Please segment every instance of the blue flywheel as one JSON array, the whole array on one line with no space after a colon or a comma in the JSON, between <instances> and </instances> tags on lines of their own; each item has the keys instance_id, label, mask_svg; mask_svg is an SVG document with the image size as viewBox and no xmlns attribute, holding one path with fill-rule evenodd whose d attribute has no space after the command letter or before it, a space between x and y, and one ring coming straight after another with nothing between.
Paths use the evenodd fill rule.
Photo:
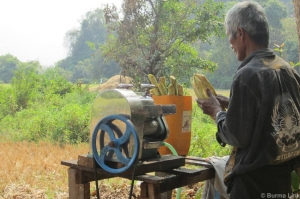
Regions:
<instances>
[{"instance_id":1,"label":"blue flywheel","mask_svg":"<svg viewBox=\"0 0 300 199\"><path fill-rule=\"evenodd\" d=\"M92 136L92 148L93 156L95 160L101 168L110 173L121 173L125 171L131 167L137 159L139 150L139 138L136 131L134 126L131 121L127 118L121 115L109 115L100 120L94 129ZM113 160L111 159L115 159L124 166L120 168L113 168L107 165L108 161ZM124 133L120 129L115 123L126 127ZM133 153L130 158L130 153L128 150L130 144L133 149ZM109 139L108 143L103 142L107 133ZM131 135L133 138L133 144L132 142Z\"/></svg>"}]
</instances>

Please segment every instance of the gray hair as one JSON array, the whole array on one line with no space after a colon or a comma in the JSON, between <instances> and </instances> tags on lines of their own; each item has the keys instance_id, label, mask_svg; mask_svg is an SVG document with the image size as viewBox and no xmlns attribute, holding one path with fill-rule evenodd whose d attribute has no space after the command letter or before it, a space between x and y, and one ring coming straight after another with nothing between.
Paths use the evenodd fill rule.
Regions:
<instances>
[{"instance_id":1,"label":"gray hair","mask_svg":"<svg viewBox=\"0 0 300 199\"><path fill-rule=\"evenodd\" d=\"M226 13L225 20L225 27L228 34L232 37L236 38L236 34L239 27L244 29L248 34L251 39L257 44L264 47L268 47L269 43L269 30L268 21L264 10L257 2L251 1L244 1L236 4Z\"/></svg>"}]
</instances>

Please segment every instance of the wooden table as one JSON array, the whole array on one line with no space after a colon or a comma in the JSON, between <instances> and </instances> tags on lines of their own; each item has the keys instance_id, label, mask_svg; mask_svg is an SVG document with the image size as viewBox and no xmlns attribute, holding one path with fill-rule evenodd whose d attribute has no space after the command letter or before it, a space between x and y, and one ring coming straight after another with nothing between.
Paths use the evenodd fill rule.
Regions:
<instances>
[{"instance_id":1,"label":"wooden table","mask_svg":"<svg viewBox=\"0 0 300 199\"><path fill-rule=\"evenodd\" d=\"M138 199L155 199L170 198L170 194L165 194L174 189L210 179L214 177L215 173L213 167L202 158L196 157L189 157L165 155L160 157L149 159L146 161L141 161L136 165L134 180L142 181L140 186L141 190L141 195ZM94 160L86 155L79 155L77 160L65 160L61 161L61 165L68 166L69 199L90 199L90 182L95 181L95 175ZM128 179L132 179L133 168L130 168L126 171L120 174L115 174L109 173L100 168L96 164L97 175L97 179L100 180L116 177L120 177ZM200 167L196 169L191 169L183 168L184 165L196 165ZM150 175L151 172L157 172L161 175Z\"/></svg>"}]
</instances>

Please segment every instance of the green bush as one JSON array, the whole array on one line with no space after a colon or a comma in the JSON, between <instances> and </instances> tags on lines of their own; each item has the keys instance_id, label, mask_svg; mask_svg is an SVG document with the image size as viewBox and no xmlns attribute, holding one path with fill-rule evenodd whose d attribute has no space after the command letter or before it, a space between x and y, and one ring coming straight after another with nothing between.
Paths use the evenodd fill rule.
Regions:
<instances>
[{"instance_id":1,"label":"green bush","mask_svg":"<svg viewBox=\"0 0 300 199\"><path fill-rule=\"evenodd\" d=\"M13 93L12 97L13 97L17 106L17 110L25 109L31 103L36 91L38 79L39 77L36 71L36 68L30 66L30 67L24 64L25 65L20 65L18 70L14 71L14 76L12 80L12 89Z\"/></svg>"},{"instance_id":2,"label":"green bush","mask_svg":"<svg viewBox=\"0 0 300 199\"><path fill-rule=\"evenodd\" d=\"M0 88L0 120L8 115L14 115L15 111L16 113L17 106L13 98L12 89L10 87L6 87L1 85Z\"/></svg>"},{"instance_id":3,"label":"green bush","mask_svg":"<svg viewBox=\"0 0 300 199\"><path fill-rule=\"evenodd\" d=\"M71 93L74 88L73 84L67 81L68 80L61 75L60 74L59 70L55 68L50 68L52 69L48 69L44 74L40 76L40 88L42 93L53 94L57 94L62 96L68 93Z\"/></svg>"},{"instance_id":4,"label":"green bush","mask_svg":"<svg viewBox=\"0 0 300 199\"><path fill-rule=\"evenodd\" d=\"M194 103L193 106L192 130L192 135L191 144L189 152L189 155L194 156L206 157L213 156L224 156L230 154L230 147L221 147L217 141L216 140L215 135L217 131L217 128L215 122L208 116L204 114L203 114L202 110L198 107L196 103Z\"/></svg>"},{"instance_id":5,"label":"green bush","mask_svg":"<svg viewBox=\"0 0 300 199\"><path fill-rule=\"evenodd\" d=\"M55 97L51 98L56 100L43 101L30 108L21 110L14 115L9 115L3 118L0 122L1 129L0 133L9 139L16 141L24 140L33 141L37 141L41 140L54 142L67 143L71 143L88 142L89 138L89 127L91 108L94 99L95 93L81 94L86 97L78 98L79 92L73 92L64 97L59 100ZM87 96L90 96L89 101ZM68 99L73 99L69 101Z\"/></svg>"},{"instance_id":6,"label":"green bush","mask_svg":"<svg viewBox=\"0 0 300 199\"><path fill-rule=\"evenodd\" d=\"M22 66L15 72L15 76L13 82L12 87L0 87L0 136L16 141L24 140L31 141L38 141L42 140L47 141L65 143L72 143L87 142L89 139L89 125L92 105L97 93L87 91L89 86L83 87L77 87L67 81L54 70L40 75L30 67Z\"/></svg>"},{"instance_id":7,"label":"green bush","mask_svg":"<svg viewBox=\"0 0 300 199\"><path fill-rule=\"evenodd\" d=\"M62 143L72 143L88 142L89 140L89 133L90 111L90 106L88 105L70 104L64 107L60 112L57 119L61 120L56 122L58 127L50 133L51 137L51 140L56 141L58 141Z\"/></svg>"}]
</instances>

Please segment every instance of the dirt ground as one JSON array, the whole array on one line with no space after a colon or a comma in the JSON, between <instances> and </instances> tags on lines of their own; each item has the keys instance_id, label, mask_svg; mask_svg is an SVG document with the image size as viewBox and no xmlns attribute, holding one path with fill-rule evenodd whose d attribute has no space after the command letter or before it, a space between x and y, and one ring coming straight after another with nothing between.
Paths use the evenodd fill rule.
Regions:
<instances>
[{"instance_id":1,"label":"dirt ground","mask_svg":"<svg viewBox=\"0 0 300 199\"><path fill-rule=\"evenodd\" d=\"M47 196L47 190L34 188L27 184L25 185L11 184L6 186L0 199L46 199L50 198L61 199L68 199L68 192L58 192L52 197ZM130 181L119 179L123 183L111 184L106 184L100 181L99 182L99 190L100 198L109 199L126 199L129 197L130 187ZM195 199L198 189L203 186L203 183L199 183L193 185L181 188L182 189L181 194L181 198L188 199ZM132 199L134 199L140 196L140 192L139 183L136 183L133 190ZM97 199L96 190L91 190L91 199ZM172 199L175 199L177 194L177 189L172 191Z\"/></svg>"}]
</instances>

